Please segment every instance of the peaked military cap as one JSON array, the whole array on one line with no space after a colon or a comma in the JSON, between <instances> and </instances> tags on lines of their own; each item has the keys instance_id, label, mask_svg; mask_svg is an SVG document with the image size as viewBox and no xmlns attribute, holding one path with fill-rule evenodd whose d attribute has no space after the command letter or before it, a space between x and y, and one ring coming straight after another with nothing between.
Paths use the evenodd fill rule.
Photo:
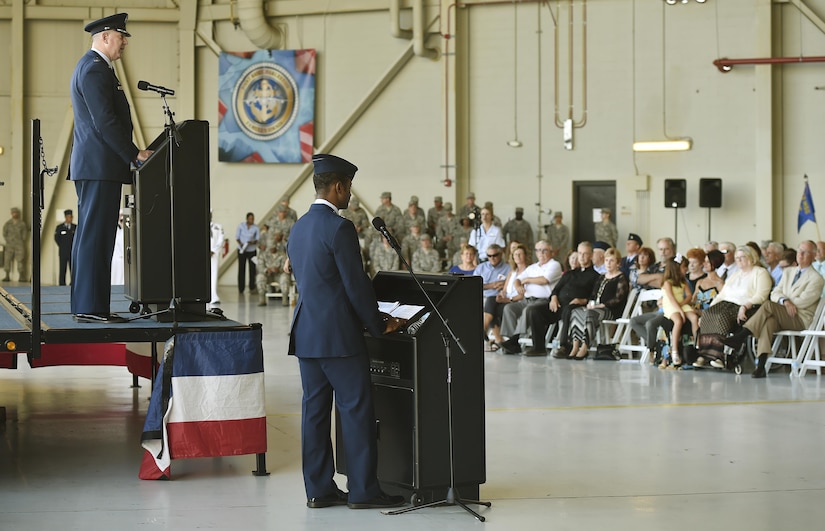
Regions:
<instances>
[{"instance_id":1,"label":"peaked military cap","mask_svg":"<svg viewBox=\"0 0 825 531\"><path fill-rule=\"evenodd\" d=\"M126 31L126 24L128 17L128 13L119 13L114 15L108 16L95 21L91 22L84 27L84 30L94 35L101 32L109 30L115 30L127 37L131 37L131 34Z\"/></svg>"},{"instance_id":2,"label":"peaked military cap","mask_svg":"<svg viewBox=\"0 0 825 531\"><path fill-rule=\"evenodd\" d=\"M329 154L315 154L312 158L315 174L330 173L337 173L353 177L358 170L356 166L342 158Z\"/></svg>"}]
</instances>

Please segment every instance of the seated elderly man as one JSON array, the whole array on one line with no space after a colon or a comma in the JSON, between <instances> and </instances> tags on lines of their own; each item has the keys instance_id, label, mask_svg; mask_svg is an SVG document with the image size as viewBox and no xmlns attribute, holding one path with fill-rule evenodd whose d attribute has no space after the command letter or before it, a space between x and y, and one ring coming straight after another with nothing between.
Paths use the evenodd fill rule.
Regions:
<instances>
[{"instance_id":1,"label":"seated elderly man","mask_svg":"<svg viewBox=\"0 0 825 531\"><path fill-rule=\"evenodd\" d=\"M666 318L660 310L654 311L649 311L631 318L630 327L645 344L649 350L653 350L659 327L669 333L673 322ZM663 280L665 264L676 256L674 241L668 237L662 237L657 242L657 248L659 252L659 261L654 265L655 273L639 273L638 278L638 284L647 289L653 289L660 288Z\"/></svg>"},{"instance_id":2,"label":"seated elderly man","mask_svg":"<svg viewBox=\"0 0 825 531\"><path fill-rule=\"evenodd\" d=\"M784 270L780 281L772 291L770 297L743 326L739 331L729 338L722 340L724 344L735 349L739 349L751 335L757 336L758 365L752 374L753 379L766 377L765 364L771 352L773 335L780 330L803 330L811 323L816 308L819 302L825 280L812 266L816 252L816 244L811 241L803 241L797 251L797 266L790 266Z\"/></svg>"},{"instance_id":3,"label":"seated elderly man","mask_svg":"<svg viewBox=\"0 0 825 531\"><path fill-rule=\"evenodd\" d=\"M520 335L526 332L526 322L523 316L524 311L528 306L533 304L547 306L551 293L562 275L562 269L560 264L552 258L552 246L545 240L540 240L536 243L535 250L538 261L525 269L515 280L516 289L525 296L522 300L510 302L503 309L501 334L510 338L502 344L505 354L517 354L521 350L518 341Z\"/></svg>"},{"instance_id":4,"label":"seated elderly man","mask_svg":"<svg viewBox=\"0 0 825 531\"><path fill-rule=\"evenodd\" d=\"M545 356L547 352L545 346L545 336L550 325L561 321L562 325L558 336L560 347L553 356L559 358L567 358L570 347L568 343L568 331L571 313L574 308L586 305L594 287L600 276L594 269L592 263L593 246L588 242L582 242L577 246L578 262L579 267L568 271L557 284L553 290L548 304L531 304L525 311L525 317L530 326L533 345L531 349L524 353L528 356Z\"/></svg>"}]
</instances>

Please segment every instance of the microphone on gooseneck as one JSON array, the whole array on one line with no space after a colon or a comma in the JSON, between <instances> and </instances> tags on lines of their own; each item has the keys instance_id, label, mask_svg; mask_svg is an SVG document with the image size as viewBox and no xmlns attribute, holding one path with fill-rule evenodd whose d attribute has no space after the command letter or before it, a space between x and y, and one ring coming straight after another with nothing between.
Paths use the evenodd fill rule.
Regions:
<instances>
[{"instance_id":1,"label":"microphone on gooseneck","mask_svg":"<svg viewBox=\"0 0 825 531\"><path fill-rule=\"evenodd\" d=\"M397 241L389 231L383 219L379 217L375 217L372 221L372 224L376 230L380 232L387 240L392 248L396 250L400 250L400 246Z\"/></svg>"},{"instance_id":2,"label":"microphone on gooseneck","mask_svg":"<svg viewBox=\"0 0 825 531\"><path fill-rule=\"evenodd\" d=\"M137 86L139 90L148 91L153 91L159 94L163 95L174 96L176 91L162 86L152 84L142 80L139 81Z\"/></svg>"}]
</instances>

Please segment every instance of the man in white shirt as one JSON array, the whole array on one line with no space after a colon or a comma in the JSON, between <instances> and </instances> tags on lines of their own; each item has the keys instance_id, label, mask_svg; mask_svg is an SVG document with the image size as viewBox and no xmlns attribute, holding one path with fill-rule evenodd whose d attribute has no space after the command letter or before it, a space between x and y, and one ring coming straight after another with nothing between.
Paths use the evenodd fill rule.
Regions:
<instances>
[{"instance_id":1,"label":"man in white shirt","mask_svg":"<svg viewBox=\"0 0 825 531\"><path fill-rule=\"evenodd\" d=\"M527 332L527 326L523 317L524 309L529 305L540 303L548 304L552 292L562 275L561 265L555 260L551 258L553 249L547 240L539 240L534 247L538 261L528 267L515 280L516 289L524 293L524 299L509 303L505 306L502 319L501 333L510 338L502 344L505 353L516 354L520 352L518 341L519 335Z\"/></svg>"},{"instance_id":2,"label":"man in white shirt","mask_svg":"<svg viewBox=\"0 0 825 531\"><path fill-rule=\"evenodd\" d=\"M724 281L739 269L735 262L734 254L735 256L736 246L731 242L723 242L719 244L719 250L724 254L725 262L717 269L717 273Z\"/></svg>"},{"instance_id":3,"label":"man in white shirt","mask_svg":"<svg viewBox=\"0 0 825 531\"><path fill-rule=\"evenodd\" d=\"M605 255L605 251L610 248L608 243L601 241L597 241L593 243L593 251L592 264L595 271L600 274L604 274L606 270L604 263Z\"/></svg>"},{"instance_id":4,"label":"man in white shirt","mask_svg":"<svg viewBox=\"0 0 825 531\"><path fill-rule=\"evenodd\" d=\"M779 264L785 248L781 243L773 241L766 245L763 255L765 261L766 267L772 278L775 286L779 284L782 276L782 269Z\"/></svg>"}]
</instances>

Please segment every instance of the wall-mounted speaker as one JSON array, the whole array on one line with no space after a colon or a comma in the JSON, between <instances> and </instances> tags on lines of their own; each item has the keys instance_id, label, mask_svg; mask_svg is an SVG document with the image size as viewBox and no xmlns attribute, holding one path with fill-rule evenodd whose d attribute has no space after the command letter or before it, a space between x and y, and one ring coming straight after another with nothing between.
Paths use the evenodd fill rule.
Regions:
<instances>
[{"instance_id":1,"label":"wall-mounted speaker","mask_svg":"<svg viewBox=\"0 0 825 531\"><path fill-rule=\"evenodd\" d=\"M686 179L666 179L665 182L664 198L665 208L686 208Z\"/></svg>"},{"instance_id":2,"label":"wall-mounted speaker","mask_svg":"<svg viewBox=\"0 0 825 531\"><path fill-rule=\"evenodd\" d=\"M722 179L718 178L702 178L700 181L700 207L705 208L720 208L722 205Z\"/></svg>"}]
</instances>

